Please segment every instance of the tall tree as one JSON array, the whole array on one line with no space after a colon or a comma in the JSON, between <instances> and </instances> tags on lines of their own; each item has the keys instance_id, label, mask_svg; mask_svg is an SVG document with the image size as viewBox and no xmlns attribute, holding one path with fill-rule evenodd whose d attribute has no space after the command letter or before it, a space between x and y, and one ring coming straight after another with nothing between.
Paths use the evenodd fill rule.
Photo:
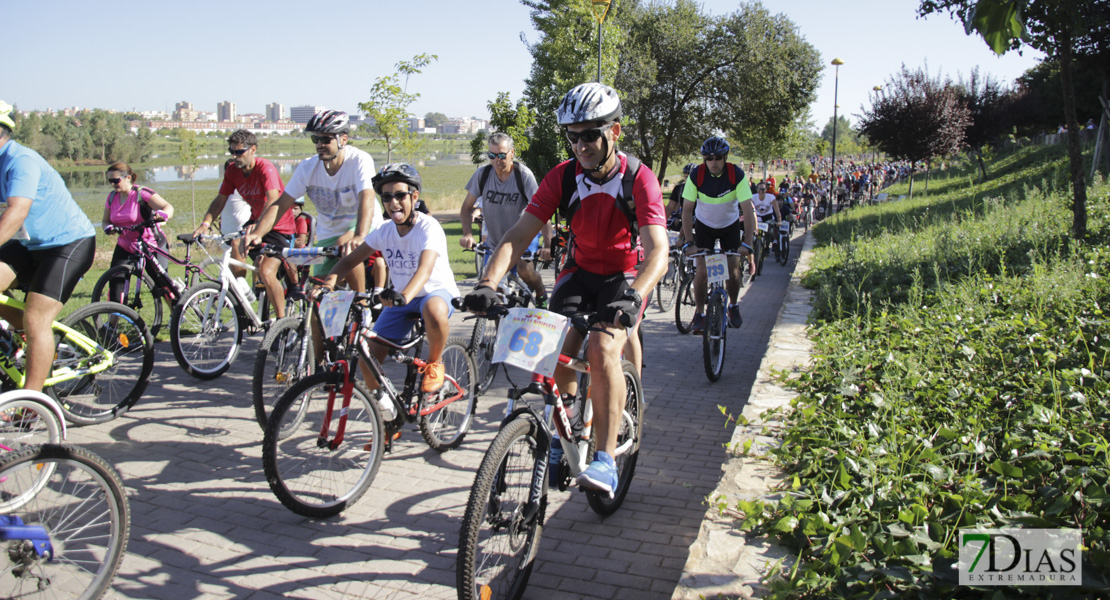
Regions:
<instances>
[{"instance_id":1,"label":"tall tree","mask_svg":"<svg viewBox=\"0 0 1110 600\"><path fill-rule=\"evenodd\" d=\"M530 17L539 37L533 44L522 38L533 58L532 70L527 80L524 95L525 103L536 113L536 122L531 132L529 150L519 154L540 179L549 170L568 156L569 146L556 122L555 111L565 94L576 85L597 79L598 26L589 0L521 0L522 4L531 9ZM617 24L638 4L638 0L627 0L617 4L602 26L602 82L612 85L618 62L618 48L623 40L624 30Z\"/></svg>"},{"instance_id":2,"label":"tall tree","mask_svg":"<svg viewBox=\"0 0 1110 600\"><path fill-rule=\"evenodd\" d=\"M899 73L890 77L880 90L874 94L872 106L862 116L859 129L872 145L893 158L909 160L915 163L955 153L962 147L970 120L970 112L961 101L954 84L938 75L932 78L924 68L910 72L904 65ZM913 179L911 171L910 197L913 191Z\"/></svg>"},{"instance_id":3,"label":"tall tree","mask_svg":"<svg viewBox=\"0 0 1110 600\"><path fill-rule=\"evenodd\" d=\"M988 177L983 156L992 144L1001 138L1007 127L1004 111L1008 96L999 81L989 76L984 77L980 75L978 66L972 71L966 82L961 77L956 86L957 92L968 109L971 121L966 133L966 145L977 160L982 181Z\"/></svg>"},{"instance_id":4,"label":"tall tree","mask_svg":"<svg viewBox=\"0 0 1110 600\"><path fill-rule=\"evenodd\" d=\"M837 144L837 156L847 156L861 153L860 135L852 126L848 118L842 115L838 115L835 124L835 137ZM830 117L821 134L821 138L831 144L834 137L834 119Z\"/></svg>"},{"instance_id":5,"label":"tall tree","mask_svg":"<svg viewBox=\"0 0 1110 600\"><path fill-rule=\"evenodd\" d=\"M445 114L438 112L427 112L424 117L425 127L436 127L448 123L448 118Z\"/></svg>"},{"instance_id":6,"label":"tall tree","mask_svg":"<svg viewBox=\"0 0 1110 600\"><path fill-rule=\"evenodd\" d=\"M1020 48L1022 44L1027 44L1054 58L1059 63L1067 137L1070 179L1072 187L1073 237L1083 239L1087 234L1086 185L1083 173L1075 95L1074 64L1077 58L1107 57L1107 33L1110 28L1110 0L941 0L922 0L918 13L923 16L943 11L964 24L967 32L977 31L997 55Z\"/></svg>"},{"instance_id":7,"label":"tall tree","mask_svg":"<svg viewBox=\"0 0 1110 600\"><path fill-rule=\"evenodd\" d=\"M385 143L387 151L387 162L392 162L392 156L395 149L408 150L415 144L415 134L409 130L408 121L411 115L407 108L419 98L421 94L407 92L409 76L421 73L422 68L439 58L433 54L419 54L409 61L400 61L394 66L398 71L390 75L377 78L371 88L369 100L358 104L360 111L372 119L374 123L371 128Z\"/></svg>"}]
</instances>

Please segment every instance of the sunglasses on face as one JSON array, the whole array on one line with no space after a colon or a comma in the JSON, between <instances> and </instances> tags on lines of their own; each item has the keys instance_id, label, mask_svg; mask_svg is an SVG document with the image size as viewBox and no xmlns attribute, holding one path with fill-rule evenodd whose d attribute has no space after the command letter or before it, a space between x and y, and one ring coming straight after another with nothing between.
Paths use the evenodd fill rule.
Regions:
<instances>
[{"instance_id":1,"label":"sunglasses on face","mask_svg":"<svg viewBox=\"0 0 1110 600\"><path fill-rule=\"evenodd\" d=\"M509 156L507 152L494 153L496 152L488 152L487 155L490 160L497 159L505 159Z\"/></svg>"},{"instance_id":2,"label":"sunglasses on face","mask_svg":"<svg viewBox=\"0 0 1110 600\"><path fill-rule=\"evenodd\" d=\"M572 145L576 144L581 140L587 143L593 143L602 137L605 131L609 129L611 125L606 125L601 127L589 129L579 132L573 132L569 130L565 130L565 134L568 140Z\"/></svg>"},{"instance_id":3,"label":"sunglasses on face","mask_svg":"<svg viewBox=\"0 0 1110 600\"><path fill-rule=\"evenodd\" d=\"M309 137L313 143L318 145L321 144L330 144L332 140L336 140L336 136L321 136L313 135Z\"/></svg>"},{"instance_id":4,"label":"sunglasses on face","mask_svg":"<svg viewBox=\"0 0 1110 600\"><path fill-rule=\"evenodd\" d=\"M703 159L707 162L716 161L725 159L727 155L705 155Z\"/></svg>"},{"instance_id":5,"label":"sunglasses on face","mask_svg":"<svg viewBox=\"0 0 1110 600\"><path fill-rule=\"evenodd\" d=\"M108 178L109 183L113 184L114 185L119 183L122 179L123 178Z\"/></svg>"},{"instance_id":6,"label":"sunglasses on face","mask_svg":"<svg viewBox=\"0 0 1110 600\"><path fill-rule=\"evenodd\" d=\"M390 193L384 192L381 194L382 202L384 203L388 203L394 200L399 202L404 200L408 196L413 193L411 191L399 191Z\"/></svg>"},{"instance_id":7,"label":"sunglasses on face","mask_svg":"<svg viewBox=\"0 0 1110 600\"><path fill-rule=\"evenodd\" d=\"M228 148L229 153L235 156L241 156L250 150L250 148L238 149L239 150Z\"/></svg>"}]
</instances>

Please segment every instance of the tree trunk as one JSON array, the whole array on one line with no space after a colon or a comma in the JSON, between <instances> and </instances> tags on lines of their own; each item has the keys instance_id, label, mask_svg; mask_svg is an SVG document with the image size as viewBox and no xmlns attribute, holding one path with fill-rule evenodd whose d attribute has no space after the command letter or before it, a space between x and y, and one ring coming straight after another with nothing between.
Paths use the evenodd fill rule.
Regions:
<instances>
[{"instance_id":1,"label":"tree trunk","mask_svg":"<svg viewBox=\"0 0 1110 600\"><path fill-rule=\"evenodd\" d=\"M985 167L985 163L982 156L982 152L977 150L975 153L980 170L981 176L980 183L984 182L987 178L987 172Z\"/></svg>"},{"instance_id":2,"label":"tree trunk","mask_svg":"<svg viewBox=\"0 0 1110 600\"><path fill-rule=\"evenodd\" d=\"M1067 150L1069 161L1069 172L1073 190L1073 201L1072 205L1073 219L1072 234L1075 239L1083 240L1087 234L1086 187L1082 171L1082 160L1079 135L1079 125L1076 113L1072 68L1072 38L1069 32L1064 32L1060 39L1059 50L1060 73L1064 96L1064 106L1067 131Z\"/></svg>"},{"instance_id":3,"label":"tree trunk","mask_svg":"<svg viewBox=\"0 0 1110 600\"><path fill-rule=\"evenodd\" d=\"M914 171L911 167L909 174L909 199L913 199L914 177Z\"/></svg>"},{"instance_id":4,"label":"tree trunk","mask_svg":"<svg viewBox=\"0 0 1110 600\"><path fill-rule=\"evenodd\" d=\"M927 195L931 174L931 160L927 161L927 165L926 178L924 194L925 192Z\"/></svg>"}]
</instances>

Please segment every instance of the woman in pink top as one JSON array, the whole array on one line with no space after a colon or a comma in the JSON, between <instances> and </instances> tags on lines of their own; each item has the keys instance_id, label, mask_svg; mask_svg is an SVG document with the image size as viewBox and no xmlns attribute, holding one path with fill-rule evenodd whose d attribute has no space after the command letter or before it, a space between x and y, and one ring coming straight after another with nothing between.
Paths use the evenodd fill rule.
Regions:
<instances>
[{"instance_id":1,"label":"woman in pink top","mask_svg":"<svg viewBox=\"0 0 1110 600\"><path fill-rule=\"evenodd\" d=\"M112 189L107 198L102 220L102 227L106 233L111 233L113 228L134 225L152 220L155 225L142 231L119 231L119 238L113 253L111 266L116 266L138 257L137 243L140 236L150 245L167 249L167 241L158 223L170 220L174 211L172 206L163 198L152 190L135 184L137 178L132 169L125 162L116 162L107 169L107 177ZM121 303L125 281L122 277L109 281L109 299ZM168 259L159 255L157 259L164 269L168 263ZM153 273L154 267L148 262L148 273Z\"/></svg>"}]
</instances>

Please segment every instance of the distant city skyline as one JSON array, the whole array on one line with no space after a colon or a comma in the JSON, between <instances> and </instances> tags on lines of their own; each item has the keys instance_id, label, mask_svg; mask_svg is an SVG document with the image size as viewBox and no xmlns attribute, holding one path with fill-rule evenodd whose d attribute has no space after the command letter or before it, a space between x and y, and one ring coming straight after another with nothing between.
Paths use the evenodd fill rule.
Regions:
<instances>
[{"instance_id":1,"label":"distant city skyline","mask_svg":"<svg viewBox=\"0 0 1110 600\"><path fill-rule=\"evenodd\" d=\"M540 39L529 18L529 9L515 0L490 0L481 4L412 0L405 3L368 3L349 5L330 12L286 0L274 0L263 5L196 0L188 6L120 0L107 6L69 0L58 0L45 16L42 4L31 0L7 0L5 10L5 42L15 59L5 63L5 85L0 98L25 110L74 107L173 111L174 104L186 99L203 112L215 111L218 102L233 101L239 113L266 114L267 104L326 106L355 114L376 78L393 73L395 63L424 52L440 57L408 80L408 90L422 95L409 109L418 118L433 111L459 117L488 118L487 102L508 91L513 101L520 99L533 62L526 45ZM966 78L975 67L1008 85L1043 56L1030 48L996 58L978 36L966 36L962 26L942 14L917 20L918 0L867 1L863 0L778 0L765 5L770 12L785 14L820 53L824 69L811 110L812 123L819 129L832 117L835 85L840 114L855 123L874 86L882 84L905 64L910 70L928 65L930 72ZM737 10L738 0L703 0L703 9L716 16ZM41 24L49 18L50 42L43 44ZM836 78L830 62L835 57L845 61ZM112 52L89 54L96 48L112 48ZM136 27L148 36L132 35Z\"/></svg>"}]
</instances>

